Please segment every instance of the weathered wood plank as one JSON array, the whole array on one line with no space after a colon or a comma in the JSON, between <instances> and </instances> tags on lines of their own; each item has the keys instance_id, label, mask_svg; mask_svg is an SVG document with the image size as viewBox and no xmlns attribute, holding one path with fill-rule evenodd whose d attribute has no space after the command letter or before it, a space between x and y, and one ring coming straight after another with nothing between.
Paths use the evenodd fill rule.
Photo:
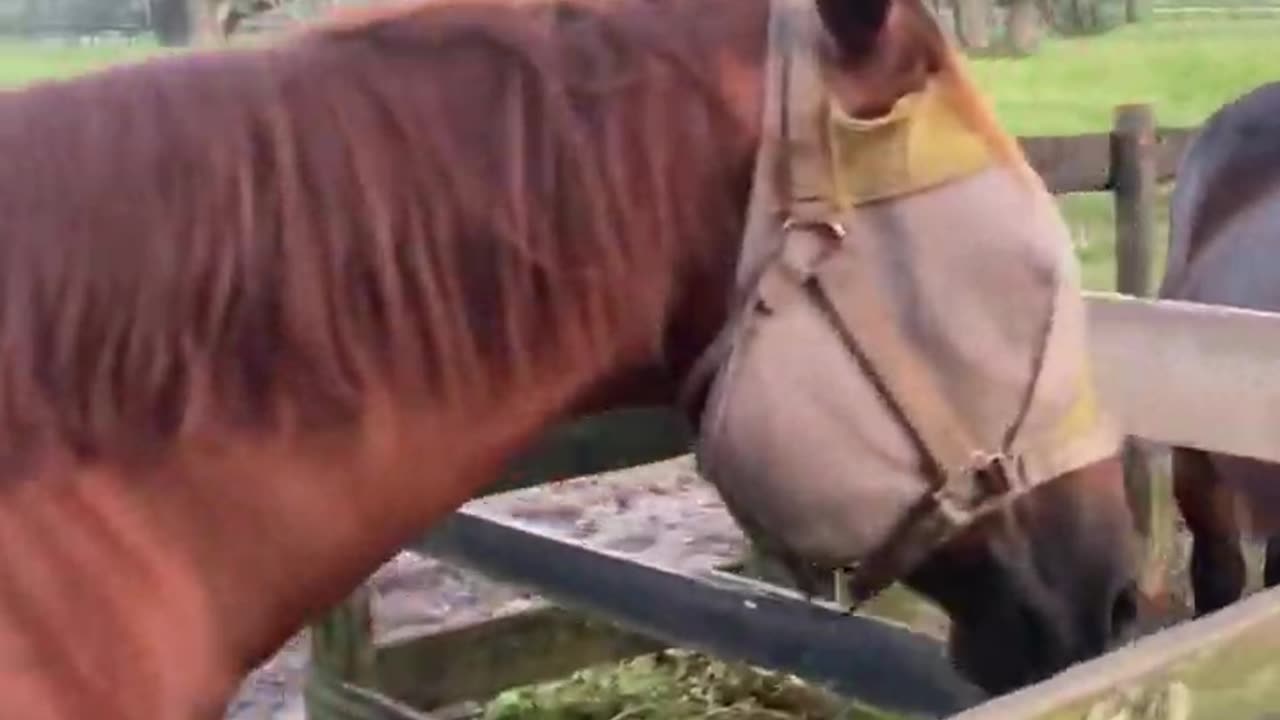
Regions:
<instances>
[{"instance_id":1,"label":"weathered wood plank","mask_svg":"<svg viewBox=\"0 0 1280 720\"><path fill-rule=\"evenodd\" d=\"M1027 136L1017 138L1028 160L1041 176L1052 193L1064 193L1106 191L1110 188L1111 176L1110 133L1093 133L1066 137L1060 136Z\"/></svg>"},{"instance_id":2,"label":"weathered wood plank","mask_svg":"<svg viewBox=\"0 0 1280 720\"><path fill-rule=\"evenodd\" d=\"M1092 343L1091 350L1101 397L1127 433L1158 443L1190 447L1280 462L1280 346L1280 314L1182 302L1130 298L1110 293L1086 293Z\"/></svg>"},{"instance_id":3,"label":"weathered wood plank","mask_svg":"<svg viewBox=\"0 0 1280 720\"><path fill-rule=\"evenodd\" d=\"M308 720L439 720L436 716L379 693L362 684L357 683L318 667L313 667L309 673L303 690Z\"/></svg>"},{"instance_id":4,"label":"weathered wood plank","mask_svg":"<svg viewBox=\"0 0 1280 720\"><path fill-rule=\"evenodd\" d=\"M1155 201L1157 177L1156 130L1154 109L1149 105L1135 104L1116 107L1111 150L1111 184L1113 188L1116 240L1116 288L1119 293L1145 297L1150 295L1152 245L1155 232Z\"/></svg>"},{"instance_id":5,"label":"weathered wood plank","mask_svg":"<svg viewBox=\"0 0 1280 720\"><path fill-rule=\"evenodd\" d=\"M408 638L377 646L375 658L376 670L371 688L417 708L435 708L469 700L483 700L507 689L561 677L593 664L617 661L664 649L666 645L650 638L543 603L485 621L414 638Z\"/></svg>"},{"instance_id":6,"label":"weathered wood plank","mask_svg":"<svg viewBox=\"0 0 1280 720\"><path fill-rule=\"evenodd\" d=\"M860 615L847 616L830 604L807 602L793 592L710 570L732 558L703 553L681 557L654 550L648 538L632 551L623 543L588 543L574 537L576 522L565 523L515 515L520 495L532 495L518 492L471 502L422 542L421 551L460 562L505 581L533 586L550 600L568 608L604 618L657 640L800 675L841 693L890 710L936 716L951 713L980 701L985 695L956 674L936 639L897 624ZM725 510L712 498L705 508L709 523ZM663 539L680 544L675 532L664 534ZM738 546L742 538L734 527L732 544ZM557 490L581 481L575 480L555 486Z\"/></svg>"},{"instance_id":7,"label":"weathered wood plank","mask_svg":"<svg viewBox=\"0 0 1280 720\"><path fill-rule=\"evenodd\" d=\"M1071 668L1046 681L996 699L956 716L953 720L1135 720L1145 718L1164 720L1274 720L1280 707L1280 588L1254 595L1208 617L1183 624L1143 638L1128 647Z\"/></svg>"},{"instance_id":8,"label":"weathered wood plank","mask_svg":"<svg viewBox=\"0 0 1280 720\"><path fill-rule=\"evenodd\" d=\"M1157 181L1166 182L1174 179L1183 155L1199 132L1199 128L1162 128L1157 131L1157 156L1156 165Z\"/></svg>"},{"instance_id":9,"label":"weathered wood plank","mask_svg":"<svg viewBox=\"0 0 1280 720\"><path fill-rule=\"evenodd\" d=\"M1154 109L1146 104L1121 105L1115 109L1111 147L1113 198L1114 203L1116 290L1122 294L1143 297L1150 296L1152 252L1155 220L1156 172L1156 123ZM1150 460L1144 444L1140 439L1128 437L1122 452L1126 490L1135 521L1135 527L1141 539L1142 561L1145 569L1151 558L1161 553L1151 545L1154 506L1150 473Z\"/></svg>"},{"instance_id":10,"label":"weathered wood plank","mask_svg":"<svg viewBox=\"0 0 1280 720\"><path fill-rule=\"evenodd\" d=\"M310 636L313 662L319 667L335 677L342 677L353 682L366 683L374 678L374 651L369 587L362 584L349 597L319 620L312 624Z\"/></svg>"},{"instance_id":11,"label":"weathered wood plank","mask_svg":"<svg viewBox=\"0 0 1280 720\"><path fill-rule=\"evenodd\" d=\"M1093 133L1070 136L1026 136L1017 138L1030 163L1042 177L1050 191L1058 194L1084 192L1101 192L1113 189L1112 133ZM1163 128L1156 131L1156 176L1158 181L1163 182L1173 179L1183 152L1197 132L1197 128Z\"/></svg>"}]
</instances>

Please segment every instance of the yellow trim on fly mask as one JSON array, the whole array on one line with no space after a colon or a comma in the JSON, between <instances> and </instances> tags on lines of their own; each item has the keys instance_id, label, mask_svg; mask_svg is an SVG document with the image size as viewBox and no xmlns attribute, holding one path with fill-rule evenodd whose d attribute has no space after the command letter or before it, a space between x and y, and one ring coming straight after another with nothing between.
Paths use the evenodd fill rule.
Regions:
<instances>
[{"instance_id":1,"label":"yellow trim on fly mask","mask_svg":"<svg viewBox=\"0 0 1280 720\"><path fill-rule=\"evenodd\" d=\"M857 205L911 193L979 172L995 163L990 148L947 101L944 89L931 79L922 90L902 97L886 115L867 120L851 117L841 109L833 98L828 97L826 130L833 171L834 200L841 209L847 210Z\"/></svg>"}]
</instances>

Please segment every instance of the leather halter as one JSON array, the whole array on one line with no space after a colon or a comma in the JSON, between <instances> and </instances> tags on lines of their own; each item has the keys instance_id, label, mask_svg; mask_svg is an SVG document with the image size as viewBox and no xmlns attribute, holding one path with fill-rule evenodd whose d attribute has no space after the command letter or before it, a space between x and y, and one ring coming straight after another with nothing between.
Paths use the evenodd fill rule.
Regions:
<instances>
[{"instance_id":1,"label":"leather halter","mask_svg":"<svg viewBox=\"0 0 1280 720\"><path fill-rule=\"evenodd\" d=\"M818 50L824 30L811 0L771 0L762 143L749 214L758 223L762 212L770 219L767 233L749 225L740 257L734 310L724 329L690 370L681 393L681 405L692 414L694 401L724 363L754 312L797 299L814 304L847 350L869 376L914 441L926 465L921 470L931 487L918 504L904 515L888 538L853 568L821 568L835 574L838 600L848 590L851 611L912 571L926 557L981 516L1000 507L1051 476L1042 451L1026 446L1016 435L1024 415L1018 418L1004 447L989 453L971 434L929 372L922 372L923 360L904 342L892 317L880 311L885 299L878 297L865 263L859 262L855 237L847 237L831 201L831 169L818 119L826 99ZM804 262L791 261L781 248L803 242L808 251ZM1026 408L1036 399L1040 384L1038 375L1028 392ZM813 272L822 263L822 274Z\"/></svg>"}]
</instances>

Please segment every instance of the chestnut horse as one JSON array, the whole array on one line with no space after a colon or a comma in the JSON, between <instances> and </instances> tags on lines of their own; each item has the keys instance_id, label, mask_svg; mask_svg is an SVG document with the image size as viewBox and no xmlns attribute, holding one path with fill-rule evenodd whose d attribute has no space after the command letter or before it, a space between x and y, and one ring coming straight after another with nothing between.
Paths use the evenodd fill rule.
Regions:
<instances>
[{"instance_id":1,"label":"chestnut horse","mask_svg":"<svg viewBox=\"0 0 1280 720\"><path fill-rule=\"evenodd\" d=\"M1159 297L1275 312L1280 311L1280 266L1276 261L1280 240L1280 82L1261 86L1223 106L1209 118L1181 160L1171 201L1169 260ZM1239 599L1246 583L1246 565L1240 542L1248 534L1267 538L1263 581L1268 588L1280 584L1280 517L1273 510L1280 506L1280 469L1272 463L1184 448L1173 448L1173 479L1176 501L1192 536L1191 581L1197 615L1215 611Z\"/></svg>"},{"instance_id":2,"label":"chestnut horse","mask_svg":"<svg viewBox=\"0 0 1280 720\"><path fill-rule=\"evenodd\" d=\"M240 678L310 619L339 601L384 560L498 477L506 462L553 424L572 416L633 403L674 403L685 374L726 321L760 127L768 0L613 0L602 4L475 1L430 3L347 17L269 46L174 55L0 95L0 625L0 700L6 717L39 720L217 718ZM993 692L1015 687L1105 650L1134 615L1132 524L1113 457L1049 482L933 554L905 580L941 603L956 622L963 668ZM819 0L837 101L854 117L877 117L933 76L957 85L975 122L1015 165L1018 148L981 109L952 51L918 0ZM978 233L990 216L979 203L970 219Z\"/></svg>"}]
</instances>

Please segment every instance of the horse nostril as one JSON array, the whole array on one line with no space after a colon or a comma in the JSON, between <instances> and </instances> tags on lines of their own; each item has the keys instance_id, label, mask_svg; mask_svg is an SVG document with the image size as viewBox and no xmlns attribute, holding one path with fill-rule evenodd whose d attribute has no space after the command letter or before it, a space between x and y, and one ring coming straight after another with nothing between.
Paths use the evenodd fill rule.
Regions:
<instances>
[{"instance_id":1,"label":"horse nostril","mask_svg":"<svg viewBox=\"0 0 1280 720\"><path fill-rule=\"evenodd\" d=\"M1138 589L1135 583L1130 582L1123 586L1117 594L1112 603L1109 627L1111 638L1124 642L1135 627L1138 616Z\"/></svg>"}]
</instances>

